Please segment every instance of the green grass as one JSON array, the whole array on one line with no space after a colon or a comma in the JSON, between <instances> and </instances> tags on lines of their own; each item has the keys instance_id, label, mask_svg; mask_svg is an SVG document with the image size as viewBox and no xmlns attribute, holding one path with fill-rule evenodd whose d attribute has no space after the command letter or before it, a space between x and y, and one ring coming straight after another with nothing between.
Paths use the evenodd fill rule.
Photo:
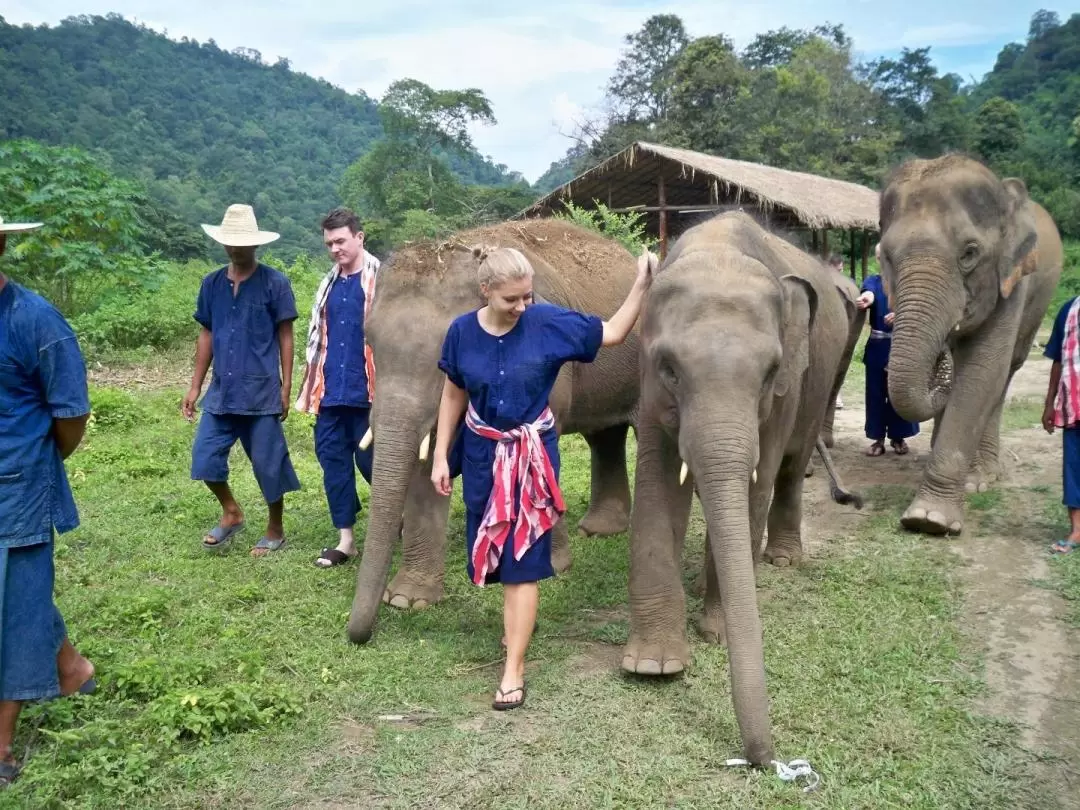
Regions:
<instances>
[{"instance_id":1,"label":"green grass","mask_svg":"<svg viewBox=\"0 0 1080 810\"><path fill-rule=\"evenodd\" d=\"M247 555L265 517L247 462L237 447L232 478L251 525L222 556L206 554L198 540L217 517L211 495L187 477L194 428L178 416L181 388L133 397L115 389L94 389L95 419L86 443L68 463L83 526L57 541L58 599L74 642L98 665L99 693L31 708L24 713L17 750L30 746L29 764L20 782L0 796L0 808L499 807L674 807L1013 808L1023 805L1028 760L1014 746L1013 728L978 717L972 709L982 689L978 664L960 630L955 561L939 542L897 533L895 515L912 493L907 487L870 487L866 519L856 537L836 537L810 565L790 571L762 566L760 582L771 711L778 757L808 757L824 780L811 798L769 773L725 768L724 759L740 755L725 650L694 641L692 666L684 676L662 682L623 676L617 667L627 630L627 538L573 539L574 571L542 586L540 631L530 652L528 705L521 712L495 713L489 707L500 660L501 592L472 587L465 578L460 497L453 502L446 600L428 611L406 614L383 607L374 643L363 648L346 643L344 631L357 569L316 570L313 559L332 538L307 416L293 414L286 424L291 450L305 489L287 499L287 548L263 561ZM580 437L563 439L563 484L575 525L588 493L588 452ZM685 579L692 582L702 561L701 522L697 519L687 543ZM691 618L701 603L690 595Z\"/></svg>"}]
</instances>

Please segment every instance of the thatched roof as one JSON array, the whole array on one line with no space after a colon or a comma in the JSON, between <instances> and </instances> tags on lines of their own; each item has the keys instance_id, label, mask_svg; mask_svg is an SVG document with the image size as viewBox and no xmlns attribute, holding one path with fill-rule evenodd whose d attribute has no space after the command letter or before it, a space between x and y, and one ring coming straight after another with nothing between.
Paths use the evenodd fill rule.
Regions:
<instances>
[{"instance_id":1,"label":"thatched roof","mask_svg":"<svg viewBox=\"0 0 1080 810\"><path fill-rule=\"evenodd\" d=\"M614 209L658 205L658 178L664 178L666 205L683 208L706 207L710 210L739 206L759 209L775 224L789 227L879 230L878 191L858 184L645 142L635 143L535 202L515 218L546 216L564 209L561 201L568 200L579 206L592 208L595 199ZM671 231L677 234L681 217L674 213L668 217ZM651 231L656 231L657 212L647 212Z\"/></svg>"}]
</instances>

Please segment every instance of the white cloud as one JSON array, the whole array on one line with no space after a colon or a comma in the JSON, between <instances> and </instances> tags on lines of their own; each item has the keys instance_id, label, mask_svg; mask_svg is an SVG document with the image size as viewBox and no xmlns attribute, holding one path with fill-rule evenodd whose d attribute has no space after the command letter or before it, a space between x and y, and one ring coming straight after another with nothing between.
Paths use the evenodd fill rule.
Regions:
<instances>
[{"instance_id":1,"label":"white cloud","mask_svg":"<svg viewBox=\"0 0 1080 810\"><path fill-rule=\"evenodd\" d=\"M257 48L268 62L284 55L296 70L318 76L351 91L362 89L377 98L395 78L413 77L439 88L480 87L492 102L498 126L473 128L477 149L533 180L572 143L561 134L601 102L604 86L617 61L626 34L635 31L653 13L680 15L692 37L723 32L742 48L756 33L781 27L804 28L827 22L842 23L861 54L871 56L905 47L933 46L932 57L940 62L950 47L969 47L955 65L980 74L991 67L994 53L980 69L970 46L1024 36L1031 13L1041 7L1056 8L1066 19L1070 11L1064 3L993 0L958 0L950 5L937 0L844 0L745 2L730 0L595 1L553 0L531 7L505 5L495 12L478 0L368 0L360 8L351 0L323 0L316 10L299 0L257 4L235 0L194 0L168 5L152 0L5 0L2 14L9 22L54 23L69 15L119 13L177 38L185 35L204 42L211 38L226 50L241 46Z\"/></svg>"}]
</instances>

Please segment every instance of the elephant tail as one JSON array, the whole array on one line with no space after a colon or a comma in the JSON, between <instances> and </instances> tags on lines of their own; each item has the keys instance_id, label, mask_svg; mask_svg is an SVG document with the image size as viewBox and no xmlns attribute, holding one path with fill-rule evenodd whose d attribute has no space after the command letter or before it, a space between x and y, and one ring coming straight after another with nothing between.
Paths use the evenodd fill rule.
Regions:
<instances>
[{"instance_id":1,"label":"elephant tail","mask_svg":"<svg viewBox=\"0 0 1080 810\"><path fill-rule=\"evenodd\" d=\"M836 503L844 505L852 504L857 509L861 509L864 502L862 496L857 492L846 489L842 481L836 472L832 462L831 455L822 438L819 437L816 442L816 449L829 475L831 496Z\"/></svg>"}]
</instances>

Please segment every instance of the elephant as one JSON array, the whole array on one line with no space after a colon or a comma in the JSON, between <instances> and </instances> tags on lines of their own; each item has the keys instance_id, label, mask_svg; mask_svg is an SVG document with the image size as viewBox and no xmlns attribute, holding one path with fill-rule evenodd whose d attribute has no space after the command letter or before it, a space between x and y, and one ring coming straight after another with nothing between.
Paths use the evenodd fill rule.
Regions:
<instances>
[{"instance_id":1,"label":"elephant","mask_svg":"<svg viewBox=\"0 0 1080 810\"><path fill-rule=\"evenodd\" d=\"M756 764L769 763L773 755L765 680L762 629L756 599L755 574L767 521L769 539L763 556L777 566L797 562L803 553L800 530L803 471L816 446L831 476L834 472L820 433L849 336L850 315L824 264L765 228L744 212L726 212L684 231L658 269L641 314L641 400L637 426L638 443L630 542L630 632L621 667L632 674L665 675L683 671L689 658L680 563L693 492L698 492L706 522L705 608L698 627L707 641L728 644L734 706L747 759ZM845 493L838 483L832 496Z\"/></svg>"},{"instance_id":2,"label":"elephant","mask_svg":"<svg viewBox=\"0 0 1080 810\"><path fill-rule=\"evenodd\" d=\"M478 244L518 247L534 266L534 298L610 318L627 296L636 275L636 259L615 240L558 219L535 219L467 230L441 243L429 241L408 245L388 258L380 271L365 334L373 350L376 381L371 418L374 453L368 523L348 626L349 640L366 644L373 634L380 600L398 608L423 608L442 599L449 499L438 494L430 481L432 436L445 375L437 366L443 339L453 318L484 305L477 282ZM585 535L609 535L625 531L629 525L630 491L626 462L626 436L636 417L639 396L638 337L635 330L621 346L604 348L592 364L568 363L562 369L550 399L559 433L581 433L591 449L591 488L589 509L577 526ZM568 529L563 519L553 528L553 567L560 573L570 569ZM400 534L404 545L402 566L387 588L392 553Z\"/></svg>"},{"instance_id":3,"label":"elephant","mask_svg":"<svg viewBox=\"0 0 1080 810\"><path fill-rule=\"evenodd\" d=\"M831 395L822 430L822 438L826 447L831 449L834 445L834 426L836 401L848 370L866 320L866 310L857 309L856 301L860 294L859 286L850 278L834 271L832 278L836 288L843 298L849 317L849 329L848 338Z\"/></svg>"},{"instance_id":4,"label":"elephant","mask_svg":"<svg viewBox=\"0 0 1080 810\"><path fill-rule=\"evenodd\" d=\"M888 393L893 406L902 418L921 422L934 418L931 453L916 494L900 521L906 529L932 535L958 535L963 529L965 491L983 491L1000 475L999 432L1005 394L1013 375L1024 364L1062 272L1063 252L1059 231L1047 211L1029 198L1025 183L1017 178L1001 179L983 164L967 156L952 154L934 159L914 159L896 168L880 193L882 279L895 314L888 367Z\"/></svg>"}]
</instances>

